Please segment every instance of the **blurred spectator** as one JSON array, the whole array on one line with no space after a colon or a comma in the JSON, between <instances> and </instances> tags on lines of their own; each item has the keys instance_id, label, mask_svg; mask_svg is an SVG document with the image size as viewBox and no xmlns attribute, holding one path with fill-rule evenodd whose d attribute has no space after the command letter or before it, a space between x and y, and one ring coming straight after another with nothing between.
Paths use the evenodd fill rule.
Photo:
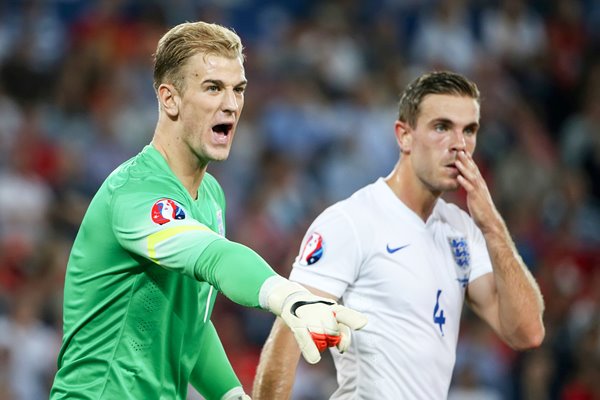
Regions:
<instances>
[{"instance_id":1,"label":"blurred spectator","mask_svg":"<svg viewBox=\"0 0 600 400\"><path fill-rule=\"evenodd\" d=\"M8 168L7 161L12 150L15 142L18 136L18 131L20 130L23 123L23 111L12 97L5 93L0 83L0 121L3 121L0 125L0 168Z\"/></svg>"},{"instance_id":2,"label":"blurred spectator","mask_svg":"<svg viewBox=\"0 0 600 400\"><path fill-rule=\"evenodd\" d=\"M18 131L5 160L6 164L0 171L0 240L10 237L20 238L32 246L45 237L47 224L47 215L52 199L52 194L49 182L42 178L51 179L57 159L54 147L40 134L36 116L29 114L25 122Z\"/></svg>"},{"instance_id":3,"label":"blurred spectator","mask_svg":"<svg viewBox=\"0 0 600 400\"><path fill-rule=\"evenodd\" d=\"M457 375L454 383L448 394L448 400L500 400L502 397L498 390L481 385L476 375L476 370L474 366L468 365L463 367Z\"/></svg>"},{"instance_id":4,"label":"blurred spectator","mask_svg":"<svg viewBox=\"0 0 600 400\"><path fill-rule=\"evenodd\" d=\"M9 353L3 353L3 360L6 364L7 371L10 377L9 390L16 400L37 400L47 397L56 369L56 359L60 342L60 337L57 332L44 325L40 319L40 308L42 299L37 295L34 288L30 287L15 296L11 312L7 315L0 317L0 347Z\"/></svg>"},{"instance_id":5,"label":"blurred spectator","mask_svg":"<svg viewBox=\"0 0 600 400\"><path fill-rule=\"evenodd\" d=\"M434 7L428 8L418 25L411 48L412 59L425 69L432 67L438 69L450 69L465 74L471 74L479 56L479 47L469 23L467 4L466 0L451 0L447 1L441 1Z\"/></svg>"},{"instance_id":6,"label":"blurred spectator","mask_svg":"<svg viewBox=\"0 0 600 400\"><path fill-rule=\"evenodd\" d=\"M553 391L552 379L555 373L555 361L547 348L543 347L536 351L523 355L524 360L522 364L522 387L519 394L521 398L529 400L546 400L558 397Z\"/></svg>"},{"instance_id":7,"label":"blurred spectator","mask_svg":"<svg viewBox=\"0 0 600 400\"><path fill-rule=\"evenodd\" d=\"M483 322L470 312L463 318L464 328L460 335L454 374L453 387L456 387L452 395L454 399L470 398L493 399L499 399L510 394L509 371L512 360L510 355L505 346Z\"/></svg>"},{"instance_id":8,"label":"blurred spectator","mask_svg":"<svg viewBox=\"0 0 600 400\"><path fill-rule=\"evenodd\" d=\"M530 64L546 53L546 38L543 20L531 6L530 2L523 0L506 0L497 2L498 5L487 8L483 14L481 23L483 36L483 42L489 55L516 71L523 69L527 70L531 68Z\"/></svg>"},{"instance_id":9,"label":"blurred spectator","mask_svg":"<svg viewBox=\"0 0 600 400\"><path fill-rule=\"evenodd\" d=\"M5 338L0 338L0 398L7 400L13 400L12 388L10 368L11 356L11 343L7 340L1 340Z\"/></svg>"},{"instance_id":10,"label":"blurred spectator","mask_svg":"<svg viewBox=\"0 0 600 400\"><path fill-rule=\"evenodd\" d=\"M532 6L532 2L524 0L503 0L484 10L481 20L483 46L485 46L488 55L503 66L519 83L522 97L540 102L548 96L548 85L551 78L545 73L539 73L545 70L548 49L544 21Z\"/></svg>"},{"instance_id":11,"label":"blurred spectator","mask_svg":"<svg viewBox=\"0 0 600 400\"><path fill-rule=\"evenodd\" d=\"M563 160L569 166L580 170L587 175L593 197L596 203L600 202L600 59L591 68L586 81L585 89L582 98L582 106L568 118L563 126L561 137L561 145Z\"/></svg>"},{"instance_id":12,"label":"blurred spectator","mask_svg":"<svg viewBox=\"0 0 600 400\"><path fill-rule=\"evenodd\" d=\"M562 123L567 116L575 110L580 82L580 78L584 73L585 61L588 45L588 38L583 13L583 4L576 0L554 0L552 12L547 20L546 27L548 42L548 52L547 57L549 70L549 79L551 93L548 104L548 113L553 123Z\"/></svg>"},{"instance_id":13,"label":"blurred spectator","mask_svg":"<svg viewBox=\"0 0 600 400\"><path fill-rule=\"evenodd\" d=\"M569 380L562 391L561 400L574 400L587 399L594 400L600 398L600 389L598 383L598 379L600 379L600 320L597 319L580 337L575 348L575 363L573 371L571 371Z\"/></svg>"}]
</instances>

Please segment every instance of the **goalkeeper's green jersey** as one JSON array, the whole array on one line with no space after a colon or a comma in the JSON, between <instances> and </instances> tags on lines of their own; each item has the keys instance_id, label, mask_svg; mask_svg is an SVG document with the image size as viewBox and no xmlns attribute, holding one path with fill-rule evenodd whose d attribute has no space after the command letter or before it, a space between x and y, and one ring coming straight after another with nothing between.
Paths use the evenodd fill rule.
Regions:
<instances>
[{"instance_id":1,"label":"goalkeeper's green jersey","mask_svg":"<svg viewBox=\"0 0 600 400\"><path fill-rule=\"evenodd\" d=\"M227 359L210 318L217 289L244 306L257 307L260 287L274 272L258 255L245 247L225 239L225 202L222 189L211 175L205 174L196 199L192 198L170 169L163 156L150 144L139 154L119 167L109 176L93 199L83 220L68 262L64 293L64 337L58 360L58 369L51 393L51 399L185 399L189 382L208 399L218 399L230 389L240 385Z\"/></svg>"}]
</instances>

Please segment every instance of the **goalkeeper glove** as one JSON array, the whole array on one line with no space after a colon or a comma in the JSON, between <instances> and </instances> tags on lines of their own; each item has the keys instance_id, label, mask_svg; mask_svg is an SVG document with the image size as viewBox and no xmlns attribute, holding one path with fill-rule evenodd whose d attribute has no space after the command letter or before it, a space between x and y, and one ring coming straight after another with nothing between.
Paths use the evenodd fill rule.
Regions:
<instances>
[{"instance_id":1,"label":"goalkeeper glove","mask_svg":"<svg viewBox=\"0 0 600 400\"><path fill-rule=\"evenodd\" d=\"M281 317L292 332L306 361L312 364L316 363L321 359L320 352L331 346L337 346L342 353L350 346L350 331L360 329L367 323L367 319L363 314L338 304L334 300L314 295L302 286L279 276L274 276L266 280L260 291L260 305L277 315Z\"/></svg>"}]
</instances>

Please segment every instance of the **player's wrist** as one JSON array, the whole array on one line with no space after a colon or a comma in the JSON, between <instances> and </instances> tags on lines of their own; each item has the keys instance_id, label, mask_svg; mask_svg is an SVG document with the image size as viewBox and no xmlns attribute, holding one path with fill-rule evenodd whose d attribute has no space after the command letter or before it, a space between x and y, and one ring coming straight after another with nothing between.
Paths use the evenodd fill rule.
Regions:
<instances>
[{"instance_id":1,"label":"player's wrist","mask_svg":"<svg viewBox=\"0 0 600 400\"><path fill-rule=\"evenodd\" d=\"M220 400L251 400L250 396L246 394L241 386L238 386L233 388L227 392L222 396Z\"/></svg>"},{"instance_id":2,"label":"player's wrist","mask_svg":"<svg viewBox=\"0 0 600 400\"><path fill-rule=\"evenodd\" d=\"M275 275L268 278L261 287L259 297L259 302L262 307L274 313L275 315L280 316L283 311L285 305L291 304L290 302L299 296L310 294L310 293L306 288L299 284L288 280L278 275Z\"/></svg>"}]
</instances>

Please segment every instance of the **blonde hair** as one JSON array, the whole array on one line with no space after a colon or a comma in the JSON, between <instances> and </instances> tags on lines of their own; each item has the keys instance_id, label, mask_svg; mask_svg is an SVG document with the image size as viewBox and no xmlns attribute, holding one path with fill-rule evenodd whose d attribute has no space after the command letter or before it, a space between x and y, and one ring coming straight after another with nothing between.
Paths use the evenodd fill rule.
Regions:
<instances>
[{"instance_id":1,"label":"blonde hair","mask_svg":"<svg viewBox=\"0 0 600 400\"><path fill-rule=\"evenodd\" d=\"M242 42L240 38L234 31L217 24L202 22L187 22L178 25L169 30L159 41L154 56L154 81L153 85L156 91L161 84L166 82L171 84L179 91L183 91L185 87L184 77L182 70L188 59L199 53L206 55L215 55L230 58L237 58L244 59Z\"/></svg>"}]
</instances>

